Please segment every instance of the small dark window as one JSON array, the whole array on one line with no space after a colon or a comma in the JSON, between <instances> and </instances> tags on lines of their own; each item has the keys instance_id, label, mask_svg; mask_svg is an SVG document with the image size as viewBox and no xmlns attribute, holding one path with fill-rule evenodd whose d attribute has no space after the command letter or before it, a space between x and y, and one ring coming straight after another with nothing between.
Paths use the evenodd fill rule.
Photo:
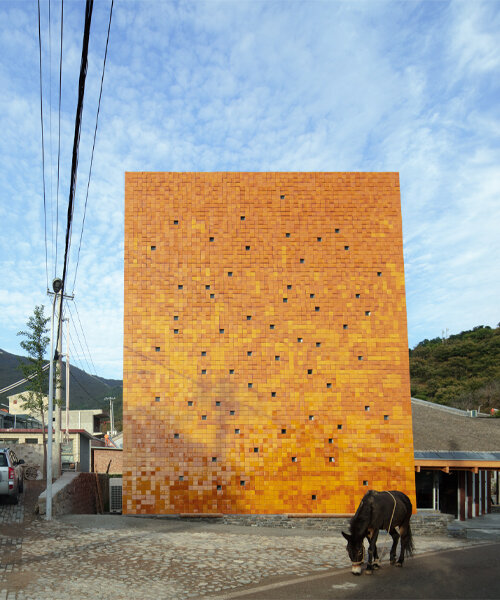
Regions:
<instances>
[{"instance_id":1,"label":"small dark window","mask_svg":"<svg viewBox=\"0 0 500 600\"><path fill-rule=\"evenodd\" d=\"M297 337L297 342L300 343L302 343L303 342L303 338L299 337L298 339Z\"/></svg>"},{"instance_id":2,"label":"small dark window","mask_svg":"<svg viewBox=\"0 0 500 600\"><path fill-rule=\"evenodd\" d=\"M221 485L217 485L217 490L222 490L222 486Z\"/></svg>"},{"instance_id":3,"label":"small dark window","mask_svg":"<svg viewBox=\"0 0 500 600\"><path fill-rule=\"evenodd\" d=\"M276 397L276 392L274 391L272 392L271 393L271 397Z\"/></svg>"},{"instance_id":4,"label":"small dark window","mask_svg":"<svg viewBox=\"0 0 500 600\"><path fill-rule=\"evenodd\" d=\"M311 497L312 500L316 500L316 496L314 493Z\"/></svg>"},{"instance_id":5,"label":"small dark window","mask_svg":"<svg viewBox=\"0 0 500 600\"><path fill-rule=\"evenodd\" d=\"M293 462L297 462L297 457L291 457L291 461Z\"/></svg>"},{"instance_id":6,"label":"small dark window","mask_svg":"<svg viewBox=\"0 0 500 600\"><path fill-rule=\"evenodd\" d=\"M230 410L229 413L232 417L233 416L235 415L235 411L234 410Z\"/></svg>"},{"instance_id":7,"label":"small dark window","mask_svg":"<svg viewBox=\"0 0 500 600\"><path fill-rule=\"evenodd\" d=\"M220 328L219 331L220 334L224 334L224 331L226 331L222 328Z\"/></svg>"},{"instance_id":8,"label":"small dark window","mask_svg":"<svg viewBox=\"0 0 500 600\"><path fill-rule=\"evenodd\" d=\"M287 287L288 290L292 289L292 285L290 284L288 284Z\"/></svg>"},{"instance_id":9,"label":"small dark window","mask_svg":"<svg viewBox=\"0 0 500 600\"><path fill-rule=\"evenodd\" d=\"M314 415L309 415L309 420L312 421L314 420Z\"/></svg>"},{"instance_id":10,"label":"small dark window","mask_svg":"<svg viewBox=\"0 0 500 600\"><path fill-rule=\"evenodd\" d=\"M248 383L248 389L254 388L253 387L253 383Z\"/></svg>"},{"instance_id":11,"label":"small dark window","mask_svg":"<svg viewBox=\"0 0 500 600\"><path fill-rule=\"evenodd\" d=\"M193 406L193 400L192 402L191 400L187 402L188 407L189 406Z\"/></svg>"},{"instance_id":12,"label":"small dark window","mask_svg":"<svg viewBox=\"0 0 500 600\"><path fill-rule=\"evenodd\" d=\"M321 342L316 342L316 347L321 347Z\"/></svg>"},{"instance_id":13,"label":"small dark window","mask_svg":"<svg viewBox=\"0 0 500 600\"><path fill-rule=\"evenodd\" d=\"M174 334L178 334L179 333L179 329L174 329Z\"/></svg>"},{"instance_id":14,"label":"small dark window","mask_svg":"<svg viewBox=\"0 0 500 600\"><path fill-rule=\"evenodd\" d=\"M229 369L229 374L234 374L234 369Z\"/></svg>"},{"instance_id":15,"label":"small dark window","mask_svg":"<svg viewBox=\"0 0 500 600\"><path fill-rule=\"evenodd\" d=\"M335 462L335 458L333 457L329 457L329 461L330 463L334 463Z\"/></svg>"},{"instance_id":16,"label":"small dark window","mask_svg":"<svg viewBox=\"0 0 500 600\"><path fill-rule=\"evenodd\" d=\"M322 242L322 237L317 237L317 241L320 242Z\"/></svg>"},{"instance_id":17,"label":"small dark window","mask_svg":"<svg viewBox=\"0 0 500 600\"><path fill-rule=\"evenodd\" d=\"M202 374L206 374L207 370L206 372L206 369L202 369L201 372Z\"/></svg>"},{"instance_id":18,"label":"small dark window","mask_svg":"<svg viewBox=\"0 0 500 600\"><path fill-rule=\"evenodd\" d=\"M259 448L258 447L254 447L253 449L254 453L258 453L259 452Z\"/></svg>"},{"instance_id":19,"label":"small dark window","mask_svg":"<svg viewBox=\"0 0 500 600\"><path fill-rule=\"evenodd\" d=\"M291 234L288 232L285 234L287 238L290 238Z\"/></svg>"},{"instance_id":20,"label":"small dark window","mask_svg":"<svg viewBox=\"0 0 500 600\"><path fill-rule=\"evenodd\" d=\"M174 225L178 225L178 220L174 220L173 223Z\"/></svg>"},{"instance_id":21,"label":"small dark window","mask_svg":"<svg viewBox=\"0 0 500 600\"><path fill-rule=\"evenodd\" d=\"M247 351L247 356L252 356L252 351Z\"/></svg>"},{"instance_id":22,"label":"small dark window","mask_svg":"<svg viewBox=\"0 0 500 600\"><path fill-rule=\"evenodd\" d=\"M361 355L358 356L358 361L361 361L365 358Z\"/></svg>"},{"instance_id":23,"label":"small dark window","mask_svg":"<svg viewBox=\"0 0 500 600\"><path fill-rule=\"evenodd\" d=\"M368 480L363 480L363 484L364 486L368 486Z\"/></svg>"},{"instance_id":24,"label":"small dark window","mask_svg":"<svg viewBox=\"0 0 500 600\"><path fill-rule=\"evenodd\" d=\"M206 284L205 287L206 290L210 290L210 286L211 288L210 284Z\"/></svg>"},{"instance_id":25,"label":"small dark window","mask_svg":"<svg viewBox=\"0 0 500 600\"><path fill-rule=\"evenodd\" d=\"M213 463L217 462L217 457L212 457L212 459L211 459Z\"/></svg>"},{"instance_id":26,"label":"small dark window","mask_svg":"<svg viewBox=\"0 0 500 600\"><path fill-rule=\"evenodd\" d=\"M240 215L240 220L243 221L245 221L245 217L243 214L241 217Z\"/></svg>"},{"instance_id":27,"label":"small dark window","mask_svg":"<svg viewBox=\"0 0 500 600\"><path fill-rule=\"evenodd\" d=\"M378 273L377 271L377 276L380 277L382 276L382 272L380 270Z\"/></svg>"},{"instance_id":28,"label":"small dark window","mask_svg":"<svg viewBox=\"0 0 500 600\"><path fill-rule=\"evenodd\" d=\"M245 482L244 480L240 480L240 486L245 486Z\"/></svg>"},{"instance_id":29,"label":"small dark window","mask_svg":"<svg viewBox=\"0 0 500 600\"><path fill-rule=\"evenodd\" d=\"M320 311L320 307L319 306L315 306L315 311L318 312Z\"/></svg>"},{"instance_id":30,"label":"small dark window","mask_svg":"<svg viewBox=\"0 0 500 600\"><path fill-rule=\"evenodd\" d=\"M181 290L183 289L183 285L182 284L178 284L178 289Z\"/></svg>"},{"instance_id":31,"label":"small dark window","mask_svg":"<svg viewBox=\"0 0 500 600\"><path fill-rule=\"evenodd\" d=\"M215 294L211 293L210 296L211 299L214 299L215 298Z\"/></svg>"},{"instance_id":32,"label":"small dark window","mask_svg":"<svg viewBox=\"0 0 500 600\"><path fill-rule=\"evenodd\" d=\"M304 264L305 260L304 258L300 258L300 264Z\"/></svg>"},{"instance_id":33,"label":"small dark window","mask_svg":"<svg viewBox=\"0 0 500 600\"><path fill-rule=\"evenodd\" d=\"M331 384L330 382L326 384L326 386L327 388L331 388L332 386L332 382Z\"/></svg>"},{"instance_id":34,"label":"small dark window","mask_svg":"<svg viewBox=\"0 0 500 600\"><path fill-rule=\"evenodd\" d=\"M235 434L240 434L240 429L238 428L237 427L234 431Z\"/></svg>"},{"instance_id":35,"label":"small dark window","mask_svg":"<svg viewBox=\"0 0 500 600\"><path fill-rule=\"evenodd\" d=\"M333 438L329 438L328 441L328 443L332 444L333 442Z\"/></svg>"},{"instance_id":36,"label":"small dark window","mask_svg":"<svg viewBox=\"0 0 500 600\"><path fill-rule=\"evenodd\" d=\"M370 407L369 405L365 405L364 409L365 411L366 412L370 411Z\"/></svg>"},{"instance_id":37,"label":"small dark window","mask_svg":"<svg viewBox=\"0 0 500 600\"><path fill-rule=\"evenodd\" d=\"M232 277L233 276L233 272L228 271L230 272L227 273L228 277Z\"/></svg>"},{"instance_id":38,"label":"small dark window","mask_svg":"<svg viewBox=\"0 0 500 600\"><path fill-rule=\"evenodd\" d=\"M155 397L155 402L160 402L160 397Z\"/></svg>"},{"instance_id":39,"label":"small dark window","mask_svg":"<svg viewBox=\"0 0 500 600\"><path fill-rule=\"evenodd\" d=\"M312 374L313 372L313 370L312 369L308 369L307 372L308 374Z\"/></svg>"},{"instance_id":40,"label":"small dark window","mask_svg":"<svg viewBox=\"0 0 500 600\"><path fill-rule=\"evenodd\" d=\"M286 434L287 431L286 428L282 428L281 431L282 434Z\"/></svg>"},{"instance_id":41,"label":"small dark window","mask_svg":"<svg viewBox=\"0 0 500 600\"><path fill-rule=\"evenodd\" d=\"M365 316L369 316L371 315L371 311L365 311Z\"/></svg>"},{"instance_id":42,"label":"small dark window","mask_svg":"<svg viewBox=\"0 0 500 600\"><path fill-rule=\"evenodd\" d=\"M156 246L151 245L153 246L149 247L151 248L151 251L155 251L156 250Z\"/></svg>"},{"instance_id":43,"label":"small dark window","mask_svg":"<svg viewBox=\"0 0 500 600\"><path fill-rule=\"evenodd\" d=\"M183 481L184 480L184 476L180 475L182 476L179 476L179 481Z\"/></svg>"},{"instance_id":44,"label":"small dark window","mask_svg":"<svg viewBox=\"0 0 500 600\"><path fill-rule=\"evenodd\" d=\"M345 245L344 248L345 251L349 251L349 246L347 245Z\"/></svg>"},{"instance_id":45,"label":"small dark window","mask_svg":"<svg viewBox=\"0 0 500 600\"><path fill-rule=\"evenodd\" d=\"M288 298L284 297L286 298L283 298L283 303L287 303L288 302Z\"/></svg>"},{"instance_id":46,"label":"small dark window","mask_svg":"<svg viewBox=\"0 0 500 600\"><path fill-rule=\"evenodd\" d=\"M253 318L252 317L251 315L247 315L246 317L247 321L249 321Z\"/></svg>"},{"instance_id":47,"label":"small dark window","mask_svg":"<svg viewBox=\"0 0 500 600\"><path fill-rule=\"evenodd\" d=\"M274 324L270 324L270 329L273 330L275 329L275 325Z\"/></svg>"},{"instance_id":48,"label":"small dark window","mask_svg":"<svg viewBox=\"0 0 500 600\"><path fill-rule=\"evenodd\" d=\"M360 293L356 293L355 296L355 297L359 299L360 297Z\"/></svg>"},{"instance_id":49,"label":"small dark window","mask_svg":"<svg viewBox=\"0 0 500 600\"><path fill-rule=\"evenodd\" d=\"M280 199L283 199L281 200L285 199L285 195L280 195Z\"/></svg>"},{"instance_id":50,"label":"small dark window","mask_svg":"<svg viewBox=\"0 0 500 600\"><path fill-rule=\"evenodd\" d=\"M340 233L340 228L335 228L335 232L336 234Z\"/></svg>"},{"instance_id":51,"label":"small dark window","mask_svg":"<svg viewBox=\"0 0 500 600\"><path fill-rule=\"evenodd\" d=\"M178 321L179 319L178 315L174 315L173 319L175 320L173 321Z\"/></svg>"},{"instance_id":52,"label":"small dark window","mask_svg":"<svg viewBox=\"0 0 500 600\"><path fill-rule=\"evenodd\" d=\"M209 236L209 241L212 242L214 242L214 238L212 235L210 238Z\"/></svg>"},{"instance_id":53,"label":"small dark window","mask_svg":"<svg viewBox=\"0 0 500 600\"><path fill-rule=\"evenodd\" d=\"M160 352L161 348L159 347L155 347L155 351L158 352Z\"/></svg>"},{"instance_id":54,"label":"small dark window","mask_svg":"<svg viewBox=\"0 0 500 600\"><path fill-rule=\"evenodd\" d=\"M389 419L389 415L384 415L384 420L388 421Z\"/></svg>"},{"instance_id":55,"label":"small dark window","mask_svg":"<svg viewBox=\"0 0 500 600\"><path fill-rule=\"evenodd\" d=\"M275 357L275 361L280 361L280 356L276 355Z\"/></svg>"},{"instance_id":56,"label":"small dark window","mask_svg":"<svg viewBox=\"0 0 500 600\"><path fill-rule=\"evenodd\" d=\"M216 406L220 406L221 404L221 402L220 401L216 401L215 404Z\"/></svg>"},{"instance_id":57,"label":"small dark window","mask_svg":"<svg viewBox=\"0 0 500 600\"><path fill-rule=\"evenodd\" d=\"M174 433L174 439L179 439L180 435L179 433Z\"/></svg>"},{"instance_id":58,"label":"small dark window","mask_svg":"<svg viewBox=\"0 0 500 600\"><path fill-rule=\"evenodd\" d=\"M338 430L342 430L343 427L342 424L338 424L337 427Z\"/></svg>"},{"instance_id":59,"label":"small dark window","mask_svg":"<svg viewBox=\"0 0 500 600\"><path fill-rule=\"evenodd\" d=\"M343 324L343 328L344 330L348 329L348 324Z\"/></svg>"},{"instance_id":60,"label":"small dark window","mask_svg":"<svg viewBox=\"0 0 500 600\"><path fill-rule=\"evenodd\" d=\"M201 351L201 356L206 356L207 352L206 354L206 351Z\"/></svg>"},{"instance_id":61,"label":"small dark window","mask_svg":"<svg viewBox=\"0 0 500 600\"><path fill-rule=\"evenodd\" d=\"M202 415L201 419L203 420L207 420L207 415Z\"/></svg>"},{"instance_id":62,"label":"small dark window","mask_svg":"<svg viewBox=\"0 0 500 600\"><path fill-rule=\"evenodd\" d=\"M252 248L248 245L245 246L246 251L248 251Z\"/></svg>"}]
</instances>

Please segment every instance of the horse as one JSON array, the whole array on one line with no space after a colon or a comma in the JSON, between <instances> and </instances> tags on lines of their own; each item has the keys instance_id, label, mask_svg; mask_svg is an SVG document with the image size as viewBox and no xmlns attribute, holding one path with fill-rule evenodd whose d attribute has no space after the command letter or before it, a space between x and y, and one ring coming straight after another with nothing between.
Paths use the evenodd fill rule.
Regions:
<instances>
[{"instance_id":1,"label":"horse","mask_svg":"<svg viewBox=\"0 0 500 600\"><path fill-rule=\"evenodd\" d=\"M393 542L390 552L390 563L399 567L403 566L405 556L411 556L414 549L410 521L412 513L412 504L409 498L402 491L379 491L369 490L361 501L354 516L351 520L349 534L342 531L342 534L347 541L347 551L352 564L352 574L361 576L361 567L364 561L364 537L369 540L368 559L366 573L371 575L374 569L380 568L378 561L377 541L379 530L384 528L391 535ZM399 539L401 539L401 549L399 558L396 564L396 550ZM399 533L394 529L399 526Z\"/></svg>"}]
</instances>

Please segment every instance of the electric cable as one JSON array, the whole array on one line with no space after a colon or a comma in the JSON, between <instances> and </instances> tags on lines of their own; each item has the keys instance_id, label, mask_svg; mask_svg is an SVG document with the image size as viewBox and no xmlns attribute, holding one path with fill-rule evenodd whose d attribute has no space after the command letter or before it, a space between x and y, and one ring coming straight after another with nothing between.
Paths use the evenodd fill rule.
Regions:
<instances>
[{"instance_id":1,"label":"electric cable","mask_svg":"<svg viewBox=\"0 0 500 600\"><path fill-rule=\"evenodd\" d=\"M40 9L40 0L38 0L38 28L39 50L39 63L40 85L40 107L41 129L42 153L42 167L43 189L44 224L45 236L45 253L46 271L47 289L49 288L48 265L47 233L47 213L46 206L45 173L44 139L43 114L43 97L42 74L42 55L41 42Z\"/></svg>"},{"instance_id":2,"label":"electric cable","mask_svg":"<svg viewBox=\"0 0 500 600\"><path fill-rule=\"evenodd\" d=\"M78 164L78 156L85 87L85 83L88 64L88 49L93 6L93 0L86 0L85 15L85 21L80 69L78 98L75 122L75 127L72 156L72 160L70 184L70 190L67 213L67 221L65 241L65 251L64 255L60 309L59 314L57 332L57 336L59 336L62 316L62 305L64 297L67 270L69 261L69 254L74 206L74 200L76 188Z\"/></svg>"},{"instance_id":3,"label":"electric cable","mask_svg":"<svg viewBox=\"0 0 500 600\"><path fill-rule=\"evenodd\" d=\"M94 374L97 375L95 367L87 340L85 334L80 318L76 302L74 302L73 306L74 306L79 324L82 332L84 341L87 348L89 357L92 364Z\"/></svg>"},{"instance_id":4,"label":"electric cable","mask_svg":"<svg viewBox=\"0 0 500 600\"><path fill-rule=\"evenodd\" d=\"M85 222L91 176L92 172L93 161L96 139L100 109L106 63L108 48L112 15L113 10L114 0L111 1L106 43L103 64L99 97L96 118L91 156L89 172L86 193L81 231L76 264L73 286L73 294L75 287L81 247Z\"/></svg>"},{"instance_id":5,"label":"electric cable","mask_svg":"<svg viewBox=\"0 0 500 600\"><path fill-rule=\"evenodd\" d=\"M60 38L60 50L59 73L59 92L58 115L58 151L57 174L56 203L56 233L55 256L55 265L54 263L55 273L54 277L56 278L58 253L58 227L59 205L60 166L60 152L61 130L61 107L62 85L62 67L63 45L64 0L61 0L61 15Z\"/></svg>"}]
</instances>

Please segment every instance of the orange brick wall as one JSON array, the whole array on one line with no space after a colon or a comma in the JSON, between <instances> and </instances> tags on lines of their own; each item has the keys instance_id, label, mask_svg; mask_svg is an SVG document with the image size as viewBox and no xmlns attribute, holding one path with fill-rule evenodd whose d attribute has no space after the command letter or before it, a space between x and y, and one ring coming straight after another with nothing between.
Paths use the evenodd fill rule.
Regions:
<instances>
[{"instance_id":1,"label":"orange brick wall","mask_svg":"<svg viewBox=\"0 0 500 600\"><path fill-rule=\"evenodd\" d=\"M351 513L367 489L401 489L414 498L414 477L399 179L397 173L127 173L125 184L125 310L124 371L124 512L128 514L205 513Z\"/></svg>"}]
</instances>

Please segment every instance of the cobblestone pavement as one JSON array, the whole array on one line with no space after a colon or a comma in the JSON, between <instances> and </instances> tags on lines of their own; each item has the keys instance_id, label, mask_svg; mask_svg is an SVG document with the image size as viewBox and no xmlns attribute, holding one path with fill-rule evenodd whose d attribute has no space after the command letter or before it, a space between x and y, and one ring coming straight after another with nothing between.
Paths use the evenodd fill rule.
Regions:
<instances>
[{"instance_id":1,"label":"cobblestone pavement","mask_svg":"<svg viewBox=\"0 0 500 600\"><path fill-rule=\"evenodd\" d=\"M269 528L198 524L192 522L104 516L81 516L77 518L47 521L34 517L28 491L25 498L26 512L24 522L19 522L19 512L0 503L0 600L78 600L165 599L214 598L246 586L258 584L269 578L302 576L329 571L349 566L344 540L340 535L329 532L305 530L279 531ZM416 540L417 553L463 546L468 542L458 539L425 537Z\"/></svg>"}]
</instances>

